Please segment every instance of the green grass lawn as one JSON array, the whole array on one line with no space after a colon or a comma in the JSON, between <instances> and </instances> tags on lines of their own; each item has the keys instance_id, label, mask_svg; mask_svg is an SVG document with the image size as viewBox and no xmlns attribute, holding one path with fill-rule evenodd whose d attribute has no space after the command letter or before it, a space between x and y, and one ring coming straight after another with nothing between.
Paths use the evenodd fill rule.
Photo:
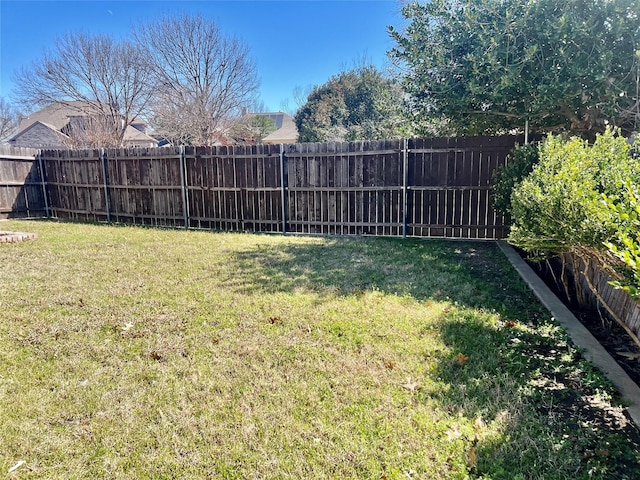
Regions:
<instances>
[{"instance_id":1,"label":"green grass lawn","mask_svg":"<svg viewBox=\"0 0 640 480\"><path fill-rule=\"evenodd\" d=\"M493 244L378 238L320 238L200 232L46 222L11 221L0 223L0 230L36 232L38 240L0 246L0 476L11 478L172 478L535 479L640 478L638 432L626 419L610 385L578 353ZM27 462L8 473L20 461Z\"/></svg>"}]
</instances>

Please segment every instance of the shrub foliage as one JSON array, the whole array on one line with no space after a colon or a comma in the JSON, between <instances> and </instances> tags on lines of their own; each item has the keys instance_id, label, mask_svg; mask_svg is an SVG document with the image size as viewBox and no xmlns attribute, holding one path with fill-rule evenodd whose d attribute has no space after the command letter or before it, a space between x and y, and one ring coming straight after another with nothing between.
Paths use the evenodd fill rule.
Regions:
<instances>
[{"instance_id":1,"label":"shrub foliage","mask_svg":"<svg viewBox=\"0 0 640 480\"><path fill-rule=\"evenodd\" d=\"M619 267L626 269L625 278L638 281L637 267L640 256L640 239L638 235L638 193L637 186L640 182L640 160L633 154L632 145L614 130L608 129L602 134L598 134L593 145L579 138L566 139L551 135L540 145L540 160L528 177L515 187L511 197L511 212L513 216L513 224L509 241L531 253L542 255L561 253L572 253L589 261L596 260L610 271ZM623 281L620 285L632 291L632 282Z\"/></svg>"},{"instance_id":2,"label":"shrub foliage","mask_svg":"<svg viewBox=\"0 0 640 480\"><path fill-rule=\"evenodd\" d=\"M624 280L615 282L617 286L627 291L635 298L640 298L640 187L636 184L628 184L621 199L611 198L605 200L618 226L615 238L606 243L607 248L628 268Z\"/></svg>"},{"instance_id":3,"label":"shrub foliage","mask_svg":"<svg viewBox=\"0 0 640 480\"><path fill-rule=\"evenodd\" d=\"M517 145L509 155L507 165L497 170L495 176L492 200L494 208L499 212L507 216L511 216L511 195L516 186L520 184L530 173L539 160L538 146L534 144Z\"/></svg>"}]
</instances>

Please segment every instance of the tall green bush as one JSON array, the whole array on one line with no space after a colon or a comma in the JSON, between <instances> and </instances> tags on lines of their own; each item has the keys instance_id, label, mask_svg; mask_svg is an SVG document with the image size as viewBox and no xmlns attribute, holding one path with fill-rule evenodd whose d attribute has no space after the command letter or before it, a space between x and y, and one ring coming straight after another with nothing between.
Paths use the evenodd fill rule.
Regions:
<instances>
[{"instance_id":1,"label":"tall green bush","mask_svg":"<svg viewBox=\"0 0 640 480\"><path fill-rule=\"evenodd\" d=\"M565 139L551 135L540 146L540 160L529 175L515 189L511 197L513 222L509 241L529 252L546 253L572 252L576 253L605 252L605 244L617 238L618 223L613 211L602 201L604 194L612 203L621 198L626 184L640 184L640 162L630 154L631 145L615 131L607 129L603 134L599 134L593 144L578 138Z\"/></svg>"},{"instance_id":2,"label":"tall green bush","mask_svg":"<svg viewBox=\"0 0 640 480\"><path fill-rule=\"evenodd\" d=\"M623 289L636 298L640 298L640 186L636 184L628 184L621 199L614 197L604 199L618 227L615 238L606 243L607 249L614 255L627 267L627 271L622 280L617 281L613 284Z\"/></svg>"},{"instance_id":3,"label":"tall green bush","mask_svg":"<svg viewBox=\"0 0 640 480\"><path fill-rule=\"evenodd\" d=\"M511 198L513 191L532 170L535 165L539 162L539 153L537 144L529 144L527 145L516 145L509 155L505 166L497 170L494 179L494 185L492 199L493 207L502 214L510 218L512 213Z\"/></svg>"}]
</instances>

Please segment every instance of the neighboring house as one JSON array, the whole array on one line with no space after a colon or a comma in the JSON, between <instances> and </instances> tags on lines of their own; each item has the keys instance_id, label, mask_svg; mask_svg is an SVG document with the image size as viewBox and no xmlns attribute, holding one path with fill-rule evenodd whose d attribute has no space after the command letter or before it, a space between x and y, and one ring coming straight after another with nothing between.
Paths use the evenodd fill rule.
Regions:
<instances>
[{"instance_id":1,"label":"neighboring house","mask_svg":"<svg viewBox=\"0 0 640 480\"><path fill-rule=\"evenodd\" d=\"M23 129L21 124L17 134L12 137L9 141L10 145L17 147L46 148L59 148L69 144L71 140L69 137L53 126L37 120Z\"/></svg>"},{"instance_id":2,"label":"neighboring house","mask_svg":"<svg viewBox=\"0 0 640 480\"><path fill-rule=\"evenodd\" d=\"M82 146L82 138L88 136L87 130L92 128L97 130L100 121L95 121L100 117L93 111L93 106L87 102L73 101L75 102L55 103L22 119L17 133L9 140L9 144L18 147L47 148L67 148L73 145ZM146 127L143 121L134 120L125 130L123 142L125 147L158 147L158 141L145 133Z\"/></svg>"},{"instance_id":3,"label":"neighboring house","mask_svg":"<svg viewBox=\"0 0 640 480\"><path fill-rule=\"evenodd\" d=\"M258 115L264 115L269 117L276 124L276 130L262 139L262 142L266 144L289 144L296 143L298 138L298 130L292 117L286 113L280 112L275 113L267 113L255 114Z\"/></svg>"},{"instance_id":4,"label":"neighboring house","mask_svg":"<svg viewBox=\"0 0 640 480\"><path fill-rule=\"evenodd\" d=\"M236 140L253 142L256 138L241 138L246 136L251 137L256 133L251 131L250 122L257 117L265 117L270 119L275 126L276 130L263 137L260 143L267 144L291 144L297 142L298 134L297 128L292 117L286 113L280 112L268 112L264 113L245 113L236 124L241 127L235 129L240 131L235 133ZM243 132L243 127L249 130L249 132Z\"/></svg>"},{"instance_id":5,"label":"neighboring house","mask_svg":"<svg viewBox=\"0 0 640 480\"><path fill-rule=\"evenodd\" d=\"M124 136L124 145L128 147L155 147L159 146L159 141L156 139L145 133L145 125L138 123L127 126Z\"/></svg>"}]
</instances>

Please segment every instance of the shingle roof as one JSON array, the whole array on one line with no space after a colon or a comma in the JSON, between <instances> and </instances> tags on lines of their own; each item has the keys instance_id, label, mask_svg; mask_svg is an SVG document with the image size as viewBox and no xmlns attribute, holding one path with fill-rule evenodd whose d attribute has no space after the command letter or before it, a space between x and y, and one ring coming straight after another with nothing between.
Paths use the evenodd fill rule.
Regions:
<instances>
[{"instance_id":1,"label":"shingle roof","mask_svg":"<svg viewBox=\"0 0 640 480\"><path fill-rule=\"evenodd\" d=\"M154 142L158 143L156 139L137 129L129 125L125 130L123 141L137 141Z\"/></svg>"},{"instance_id":2,"label":"shingle roof","mask_svg":"<svg viewBox=\"0 0 640 480\"><path fill-rule=\"evenodd\" d=\"M17 133L12 137L15 139L36 123L39 122L59 132L70 122L70 118L90 115L97 111L95 105L90 102L80 101L70 101L68 102L60 102L54 103L22 119ZM154 138L139 130L129 125L125 131L123 141L133 141L158 142ZM141 120L137 116L133 123L142 124Z\"/></svg>"},{"instance_id":3,"label":"shingle roof","mask_svg":"<svg viewBox=\"0 0 640 480\"><path fill-rule=\"evenodd\" d=\"M19 131L19 133L15 135L12 139L14 139L23 134L32 128L36 127L37 125L41 125L51 130L61 137L68 138L66 134L62 132L54 126L50 124L37 120L29 125L24 129Z\"/></svg>"},{"instance_id":4,"label":"shingle roof","mask_svg":"<svg viewBox=\"0 0 640 480\"><path fill-rule=\"evenodd\" d=\"M90 102L76 101L70 102L54 103L40 110L29 115L21 120L17 136L24 130L33 124L38 121L52 127L57 130L60 130L68 124L70 117L77 116L85 116L95 108Z\"/></svg>"},{"instance_id":5,"label":"shingle roof","mask_svg":"<svg viewBox=\"0 0 640 480\"><path fill-rule=\"evenodd\" d=\"M276 130L262 139L263 143L288 143L297 141L298 133L295 123L292 117L286 113L280 112L269 112L267 113L255 113L249 115L256 116L265 116L271 119L276 124Z\"/></svg>"}]
</instances>

